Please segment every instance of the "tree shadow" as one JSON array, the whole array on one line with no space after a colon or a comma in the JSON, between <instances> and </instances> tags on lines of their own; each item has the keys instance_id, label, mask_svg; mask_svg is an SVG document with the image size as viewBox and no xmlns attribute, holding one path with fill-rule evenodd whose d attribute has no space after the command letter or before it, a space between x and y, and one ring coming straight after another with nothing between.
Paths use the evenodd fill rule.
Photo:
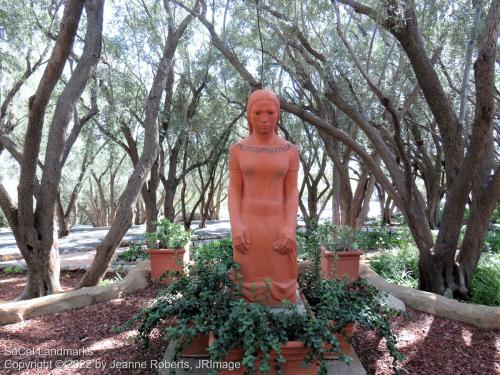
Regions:
<instances>
[{"instance_id":1,"label":"tree shadow","mask_svg":"<svg viewBox=\"0 0 500 375\"><path fill-rule=\"evenodd\" d=\"M462 374L489 375L495 373L495 360L496 352L495 341L499 330L487 330L463 323L431 315L432 321L427 332L419 332L426 336L421 340L417 340L414 345L401 349L406 352L406 359L399 369L402 374L423 374L427 375ZM418 312L415 314L424 316L429 314Z\"/></svg>"}]
</instances>

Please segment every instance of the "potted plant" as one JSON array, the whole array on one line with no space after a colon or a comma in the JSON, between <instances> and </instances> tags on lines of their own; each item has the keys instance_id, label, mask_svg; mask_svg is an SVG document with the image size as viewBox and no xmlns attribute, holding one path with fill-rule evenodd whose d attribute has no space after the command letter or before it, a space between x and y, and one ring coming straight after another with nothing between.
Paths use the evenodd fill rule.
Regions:
<instances>
[{"instance_id":1,"label":"potted plant","mask_svg":"<svg viewBox=\"0 0 500 375\"><path fill-rule=\"evenodd\" d=\"M312 315L300 313L294 305L289 304L278 312L260 304L252 303L239 299L235 303L224 321L219 325L218 330L211 333L209 350L213 360L231 363L241 363L241 368L220 372L225 375L251 373L275 374L277 369L285 374L317 374L320 365L324 373L326 367L322 353L329 351L339 346L331 330L325 330L325 322ZM319 345L323 342L329 342L329 347Z\"/></svg>"},{"instance_id":2,"label":"potted plant","mask_svg":"<svg viewBox=\"0 0 500 375\"><path fill-rule=\"evenodd\" d=\"M330 359L340 356L351 354L351 340L355 325L360 325L372 330L385 339L387 348L393 359L393 365L404 358L397 349L395 337L391 331L388 318L393 312L382 303L383 293L371 286L364 280L349 282L345 279L324 279L321 274L321 266L320 255L318 251L312 260L312 266L299 276L299 286L306 299L309 308L317 315L328 321L327 326L335 333L340 347L333 349L334 355L329 351L325 354L325 358Z\"/></svg>"},{"instance_id":3,"label":"potted plant","mask_svg":"<svg viewBox=\"0 0 500 375\"><path fill-rule=\"evenodd\" d=\"M325 279L330 279L334 278L339 279L346 278L350 281L354 281L359 279L359 270L360 258L363 252L356 249L360 239L359 231L353 229L347 226L338 226L330 224L320 224L316 229L320 247L321 255L321 270Z\"/></svg>"},{"instance_id":4,"label":"potted plant","mask_svg":"<svg viewBox=\"0 0 500 375\"><path fill-rule=\"evenodd\" d=\"M171 282L173 278L167 277L162 277L167 271L176 272L183 272L183 259L185 251L185 247L189 241L190 235L188 231L185 231L182 225L173 223L166 219L155 222L156 228L155 232L146 232L145 237L148 248L148 252L151 263L151 279L156 280L161 279L162 283L167 284Z\"/></svg>"}]
</instances>

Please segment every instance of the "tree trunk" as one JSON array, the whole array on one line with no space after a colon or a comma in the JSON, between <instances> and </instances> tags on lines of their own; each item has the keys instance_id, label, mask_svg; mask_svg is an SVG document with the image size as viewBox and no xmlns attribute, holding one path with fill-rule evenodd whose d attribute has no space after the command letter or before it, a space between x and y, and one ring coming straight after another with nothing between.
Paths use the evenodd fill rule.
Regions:
<instances>
[{"instance_id":1,"label":"tree trunk","mask_svg":"<svg viewBox=\"0 0 500 375\"><path fill-rule=\"evenodd\" d=\"M457 259L458 275L460 286L459 290L460 296L465 297L470 293L473 274L477 267L482 251L485 236L488 230L492 213L495 208L498 204L500 197L500 166L497 166L494 174L490 176L492 157L486 160L482 169L482 173L478 173L475 185L472 194L472 201L469 218L464 236ZM490 154L493 148L490 145Z\"/></svg>"},{"instance_id":2,"label":"tree trunk","mask_svg":"<svg viewBox=\"0 0 500 375\"><path fill-rule=\"evenodd\" d=\"M27 264L28 272L27 282L23 292L18 299L23 300L63 292L59 279L60 273L60 261L57 238L57 225L54 225L54 242L49 251L43 248L31 249L29 244L18 243L18 246L23 247L24 258Z\"/></svg>"},{"instance_id":3,"label":"tree trunk","mask_svg":"<svg viewBox=\"0 0 500 375\"><path fill-rule=\"evenodd\" d=\"M168 183L164 184L165 193L164 208L164 215L166 219L168 219L173 222L175 218L175 213L174 202L177 188L177 184L174 182L168 181Z\"/></svg>"},{"instance_id":4,"label":"tree trunk","mask_svg":"<svg viewBox=\"0 0 500 375\"><path fill-rule=\"evenodd\" d=\"M134 219L134 225L140 225L141 223L141 207L140 200L139 198L136 202L135 212Z\"/></svg>"},{"instance_id":5,"label":"tree trunk","mask_svg":"<svg viewBox=\"0 0 500 375\"><path fill-rule=\"evenodd\" d=\"M392 217L394 210L395 206L393 201L391 197L387 197L383 210L382 221L383 224L391 224L392 222Z\"/></svg>"},{"instance_id":6,"label":"tree trunk","mask_svg":"<svg viewBox=\"0 0 500 375\"><path fill-rule=\"evenodd\" d=\"M158 157L153 164L151 169L149 181L144 184L141 191L145 206L146 226L146 232L154 232L156 228L154 222L156 222L158 218L157 195L157 191L159 184L160 180L159 175L159 162Z\"/></svg>"},{"instance_id":7,"label":"tree trunk","mask_svg":"<svg viewBox=\"0 0 500 375\"><path fill-rule=\"evenodd\" d=\"M158 156L159 148L159 130L157 120L160 103L170 69L173 69L172 60L179 40L193 16L187 15L175 31L169 30L164 51L152 83L151 89L146 101L144 125L145 130L143 152L119 200L116 219L103 241L97 247L97 254L81 282L80 287L96 285L105 275L110 264L116 248L131 225L135 203L150 170Z\"/></svg>"},{"instance_id":8,"label":"tree trunk","mask_svg":"<svg viewBox=\"0 0 500 375\"><path fill-rule=\"evenodd\" d=\"M103 8L104 2L100 0L74 1L70 0L66 2L57 39L53 50L35 93L29 100L28 124L25 137L18 188L18 207L16 208L0 183L0 204L6 212L20 250L27 264L28 272L28 282L20 298L25 299L39 297L60 291L59 276L59 257L57 247L57 225L54 221L58 189L64 164L64 154L68 152L73 142L66 138L68 127L74 108L99 60L102 34ZM39 184L37 176L37 168L42 139L46 109L55 87L59 81L74 42L84 5L87 16L87 25L84 45L82 54L75 69L58 97L49 127L41 180Z\"/></svg>"},{"instance_id":9,"label":"tree trunk","mask_svg":"<svg viewBox=\"0 0 500 375\"><path fill-rule=\"evenodd\" d=\"M70 218L65 215L59 191L57 195L56 208L58 227L58 237L61 238L68 236L70 232L69 229L69 224L68 219Z\"/></svg>"},{"instance_id":10,"label":"tree trunk","mask_svg":"<svg viewBox=\"0 0 500 375\"><path fill-rule=\"evenodd\" d=\"M428 192L427 199L426 216L429 223L430 229L438 229L440 224L440 211L439 206L441 199L441 193L438 186L439 182L432 184L433 188Z\"/></svg>"}]
</instances>

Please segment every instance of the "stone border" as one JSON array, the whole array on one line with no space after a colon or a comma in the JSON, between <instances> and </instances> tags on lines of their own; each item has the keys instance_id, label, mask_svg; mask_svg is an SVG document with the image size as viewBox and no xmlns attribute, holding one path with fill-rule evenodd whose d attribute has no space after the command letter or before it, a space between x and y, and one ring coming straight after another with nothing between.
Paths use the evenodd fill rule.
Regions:
<instances>
[{"instance_id":1,"label":"stone border","mask_svg":"<svg viewBox=\"0 0 500 375\"><path fill-rule=\"evenodd\" d=\"M388 282L370 268L366 261L362 261L360 265L360 275L376 288L387 292L402 300L405 304L421 311L442 317L471 324L481 328L490 329L500 329L500 308L496 307L474 304L462 303L456 300L447 298L433 293L418 290L393 284Z\"/></svg>"},{"instance_id":2,"label":"stone border","mask_svg":"<svg viewBox=\"0 0 500 375\"><path fill-rule=\"evenodd\" d=\"M0 305L0 325L10 324L18 322L42 315L50 314L81 307L122 297L124 295L129 294L139 289L145 288L149 282L150 264L149 260L145 260L138 264L128 272L124 279L117 283L107 286L101 286L87 287L71 291L28 300L10 302Z\"/></svg>"}]
</instances>

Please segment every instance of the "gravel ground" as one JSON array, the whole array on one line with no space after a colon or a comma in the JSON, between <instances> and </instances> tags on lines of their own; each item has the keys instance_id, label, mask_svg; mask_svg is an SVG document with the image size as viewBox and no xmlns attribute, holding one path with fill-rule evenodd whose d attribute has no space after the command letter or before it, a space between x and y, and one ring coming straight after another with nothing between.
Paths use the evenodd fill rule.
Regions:
<instances>
[{"instance_id":1,"label":"gravel ground","mask_svg":"<svg viewBox=\"0 0 500 375\"><path fill-rule=\"evenodd\" d=\"M149 350L141 350L131 339L136 331L130 331L119 334L109 331L112 326L121 324L152 301L158 290L155 285L149 285L146 289L138 291L126 297L48 316L38 317L27 321L0 327L0 374L156 374L157 370L151 368L151 361L160 360L165 349L158 331L154 332ZM486 330L409 309L408 313L392 318L392 325L398 340L398 347L407 359L397 367L400 374L438 375L500 374L500 331ZM383 342L372 332L356 327L354 337L354 347L368 374L392 374L391 360ZM0 302L15 298L22 290L25 276L0 274ZM61 282L66 291L77 285L82 272L67 272L62 274ZM144 364L144 369L119 369L110 367L123 362ZM19 370L19 366L36 366L44 368ZM64 367L55 369L56 361L64 361ZM56 353L48 353L51 348ZM60 353L64 348L68 353Z\"/></svg>"}]
</instances>

